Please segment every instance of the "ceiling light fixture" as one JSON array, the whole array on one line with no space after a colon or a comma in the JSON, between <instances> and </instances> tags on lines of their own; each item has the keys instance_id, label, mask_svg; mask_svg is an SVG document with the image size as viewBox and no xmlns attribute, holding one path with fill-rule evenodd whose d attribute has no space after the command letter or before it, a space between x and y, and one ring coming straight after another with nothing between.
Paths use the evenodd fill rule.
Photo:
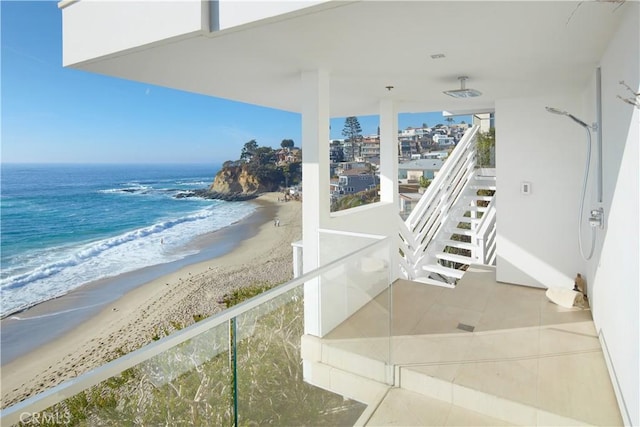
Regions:
<instances>
[{"instance_id":1,"label":"ceiling light fixture","mask_svg":"<svg viewBox=\"0 0 640 427\"><path fill-rule=\"evenodd\" d=\"M461 88L459 89L444 91L443 93L456 98L467 98L476 97L482 95L482 93L474 89L470 89L465 87L465 81L469 78L466 76L461 76L457 78L460 80Z\"/></svg>"},{"instance_id":2,"label":"ceiling light fixture","mask_svg":"<svg viewBox=\"0 0 640 427\"><path fill-rule=\"evenodd\" d=\"M429 56L433 59L440 59L445 58L445 54L441 53L437 53L439 54L433 54Z\"/></svg>"}]
</instances>

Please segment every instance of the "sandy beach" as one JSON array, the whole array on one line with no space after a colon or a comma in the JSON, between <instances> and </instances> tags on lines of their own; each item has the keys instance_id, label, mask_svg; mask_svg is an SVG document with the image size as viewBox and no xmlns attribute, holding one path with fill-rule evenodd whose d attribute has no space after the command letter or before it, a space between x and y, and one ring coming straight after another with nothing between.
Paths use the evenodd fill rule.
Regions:
<instances>
[{"instance_id":1,"label":"sandy beach","mask_svg":"<svg viewBox=\"0 0 640 427\"><path fill-rule=\"evenodd\" d=\"M152 341L153 337L161 337L174 331L177 325L183 327L194 323L194 316L209 316L225 308L219 302L223 296L238 288L259 284L279 284L292 279L292 252L291 243L301 238L301 202L279 202L280 193L268 193L257 198L258 210L246 224L238 224L249 237L221 256L187 266L143 284L107 305L104 309L64 335L2 366L1 383L3 408L9 406L134 350ZM229 233L223 229L195 243L204 248L216 244L222 233ZM274 227L274 218L280 219L280 227Z\"/></svg>"}]
</instances>

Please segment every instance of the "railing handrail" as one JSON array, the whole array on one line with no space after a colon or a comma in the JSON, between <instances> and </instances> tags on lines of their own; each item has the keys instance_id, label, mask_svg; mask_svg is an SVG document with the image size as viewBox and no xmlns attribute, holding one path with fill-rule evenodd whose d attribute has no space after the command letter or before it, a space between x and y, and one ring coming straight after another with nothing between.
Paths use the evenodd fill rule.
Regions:
<instances>
[{"instance_id":1,"label":"railing handrail","mask_svg":"<svg viewBox=\"0 0 640 427\"><path fill-rule=\"evenodd\" d=\"M463 137L454 149L451 155L446 160L443 166L433 180L425 192L424 196L418 202L405 222L410 230L412 229L416 218L422 216L422 210L432 202L438 192L449 177L451 171L467 151L479 129L479 125L475 125L465 132Z\"/></svg>"},{"instance_id":2,"label":"railing handrail","mask_svg":"<svg viewBox=\"0 0 640 427\"><path fill-rule=\"evenodd\" d=\"M487 209L481 219L478 225L477 231L477 235L484 237L493 223L495 223L496 210L495 201L495 197L491 199L491 200L487 206Z\"/></svg>"},{"instance_id":3,"label":"railing handrail","mask_svg":"<svg viewBox=\"0 0 640 427\"><path fill-rule=\"evenodd\" d=\"M416 240L422 243L415 249L416 253L424 251L433 237L441 230L457 200L473 175L475 160L475 145L471 145L463 146L459 157L452 159L455 163L451 169L447 172L439 187L436 188L432 194L432 201L424 206L420 215L412 225L412 234L415 234Z\"/></svg>"},{"instance_id":4,"label":"railing handrail","mask_svg":"<svg viewBox=\"0 0 640 427\"><path fill-rule=\"evenodd\" d=\"M99 383L160 354L251 310L286 293L310 280L327 272L342 263L350 261L357 257L362 253L387 241L390 237L383 237L347 255L343 256L299 277L264 292L252 298L154 342L146 345L141 348L91 370L74 378L7 408L3 409L0 419L2 425L12 425L19 422L20 414L40 412Z\"/></svg>"},{"instance_id":5,"label":"railing handrail","mask_svg":"<svg viewBox=\"0 0 640 427\"><path fill-rule=\"evenodd\" d=\"M357 237L366 238L374 240L383 240L386 236L374 234L366 233L354 232L341 230L331 229L319 228L317 233L331 234L347 236L352 237Z\"/></svg>"},{"instance_id":6,"label":"railing handrail","mask_svg":"<svg viewBox=\"0 0 640 427\"><path fill-rule=\"evenodd\" d=\"M479 223L474 237L478 247L477 261L481 264L492 264L491 259L492 254L489 253L489 249L495 244L495 232L492 236L492 232L495 228L497 208L496 210L495 196L487 206L487 208Z\"/></svg>"},{"instance_id":7,"label":"railing handrail","mask_svg":"<svg viewBox=\"0 0 640 427\"><path fill-rule=\"evenodd\" d=\"M441 215L438 218L440 223L435 229L431 229L428 225L434 225L435 219L432 212L417 224L424 223L418 235L418 240L422 242L415 250L419 251L423 251L428 244L429 240L435 236L446 221L449 215L455 207L457 202L463 193L467 183L473 175L473 169L470 161L465 161L461 167L457 169L453 179L449 182L447 190L443 191L436 205L432 210L434 211L439 210ZM429 211L426 209L425 214Z\"/></svg>"},{"instance_id":8,"label":"railing handrail","mask_svg":"<svg viewBox=\"0 0 640 427\"><path fill-rule=\"evenodd\" d=\"M398 224L400 231L398 235L399 243L399 248L402 252L403 256L400 256L400 267L405 270L408 278L413 278L415 274L415 270L412 270L412 266L416 263L414 252L419 245L418 245L413 234L407 227L405 221L398 217Z\"/></svg>"}]
</instances>

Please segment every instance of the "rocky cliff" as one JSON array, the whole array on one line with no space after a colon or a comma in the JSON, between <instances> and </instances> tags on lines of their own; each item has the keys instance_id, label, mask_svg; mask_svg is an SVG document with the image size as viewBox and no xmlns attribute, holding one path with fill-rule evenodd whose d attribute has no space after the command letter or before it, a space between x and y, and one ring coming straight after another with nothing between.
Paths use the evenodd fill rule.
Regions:
<instances>
[{"instance_id":1,"label":"rocky cliff","mask_svg":"<svg viewBox=\"0 0 640 427\"><path fill-rule=\"evenodd\" d=\"M218 199L230 201L237 201L250 199L256 197L263 192L277 191L280 186L286 186L299 183L301 179L301 166L299 162L277 166L272 163L260 164L256 162L247 163L239 161L232 162L230 161L225 163L214 179L213 183L206 189L188 191L177 194L175 198L199 197L209 199Z\"/></svg>"},{"instance_id":2,"label":"rocky cliff","mask_svg":"<svg viewBox=\"0 0 640 427\"><path fill-rule=\"evenodd\" d=\"M243 194L247 195L261 192L270 191L277 189L277 185L272 182L264 182L258 178L255 174L251 173L246 165L241 165L237 166L232 166L224 167L219 171L208 191L226 194Z\"/></svg>"}]
</instances>

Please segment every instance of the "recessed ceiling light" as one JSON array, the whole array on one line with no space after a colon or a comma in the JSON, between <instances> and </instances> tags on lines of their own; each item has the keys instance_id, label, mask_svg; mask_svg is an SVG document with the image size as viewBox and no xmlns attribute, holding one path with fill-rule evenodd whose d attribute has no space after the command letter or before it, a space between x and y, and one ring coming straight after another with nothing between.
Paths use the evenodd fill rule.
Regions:
<instances>
[{"instance_id":1,"label":"recessed ceiling light","mask_svg":"<svg viewBox=\"0 0 640 427\"><path fill-rule=\"evenodd\" d=\"M445 58L445 54L441 53L437 53L439 54L432 54L431 57L433 59L440 59Z\"/></svg>"},{"instance_id":2,"label":"recessed ceiling light","mask_svg":"<svg viewBox=\"0 0 640 427\"><path fill-rule=\"evenodd\" d=\"M459 89L444 91L443 93L456 98L466 98L477 97L483 94L477 90L473 89L469 89L465 87L465 81L469 78L465 76L462 76L458 78L460 80L461 88Z\"/></svg>"}]
</instances>

